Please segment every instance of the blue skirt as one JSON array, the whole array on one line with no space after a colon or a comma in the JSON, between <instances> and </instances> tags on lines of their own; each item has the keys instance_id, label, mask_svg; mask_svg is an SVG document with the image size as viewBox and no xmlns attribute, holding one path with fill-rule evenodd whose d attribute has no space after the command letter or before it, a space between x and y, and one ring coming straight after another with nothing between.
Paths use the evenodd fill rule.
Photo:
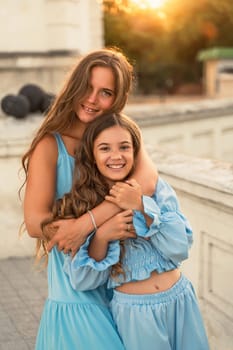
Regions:
<instances>
[{"instance_id":1,"label":"blue skirt","mask_svg":"<svg viewBox=\"0 0 233 350\"><path fill-rule=\"evenodd\" d=\"M124 348L117 332L109 309L105 306L92 303L69 303L59 302L48 299L46 302L42 316L36 342L36 350L111 350L124 350Z\"/></svg>"},{"instance_id":2,"label":"blue skirt","mask_svg":"<svg viewBox=\"0 0 233 350\"><path fill-rule=\"evenodd\" d=\"M36 350L110 350L125 350L116 329L109 307L109 297L107 294L106 286L101 286L93 290L83 292L74 290L71 285L70 280L63 270L65 255L54 248L49 255L48 272L48 298L45 303L36 340Z\"/></svg>"},{"instance_id":3,"label":"blue skirt","mask_svg":"<svg viewBox=\"0 0 233 350\"><path fill-rule=\"evenodd\" d=\"M140 295L127 294L115 291L111 304L112 314L123 342L126 350L143 350L141 349L151 350L208 350L209 346L202 318L195 293L191 282L182 275L179 280L173 287L166 291L160 293Z\"/></svg>"}]
</instances>

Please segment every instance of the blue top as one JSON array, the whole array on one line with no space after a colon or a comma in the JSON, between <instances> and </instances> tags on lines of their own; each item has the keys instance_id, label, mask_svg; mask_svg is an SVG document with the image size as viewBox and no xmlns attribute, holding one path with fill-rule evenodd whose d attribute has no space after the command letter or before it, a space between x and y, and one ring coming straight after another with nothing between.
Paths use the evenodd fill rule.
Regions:
<instances>
[{"instance_id":1,"label":"blue top","mask_svg":"<svg viewBox=\"0 0 233 350\"><path fill-rule=\"evenodd\" d=\"M107 282L108 288L113 288L127 282L142 280L149 278L152 271L156 271L160 273L174 269L180 266L181 262L188 258L188 253L193 241L192 234L192 230L189 223L180 210L178 201L175 192L169 184L159 177L155 191L152 197L147 196L143 196L144 212L151 217L153 221L149 228L147 227L145 219L141 212L134 210L133 222L137 235L137 239L131 238L124 241L125 251L122 262L122 266L125 272L125 276L121 275L114 278L110 277L111 266L119 261L120 247L119 241L112 241L109 245L107 256L102 261L98 262L88 255L88 246L92 236L91 234L85 243L73 259L68 256L65 261L64 270L69 276L72 286L78 290L83 290L90 289Z\"/></svg>"}]
</instances>

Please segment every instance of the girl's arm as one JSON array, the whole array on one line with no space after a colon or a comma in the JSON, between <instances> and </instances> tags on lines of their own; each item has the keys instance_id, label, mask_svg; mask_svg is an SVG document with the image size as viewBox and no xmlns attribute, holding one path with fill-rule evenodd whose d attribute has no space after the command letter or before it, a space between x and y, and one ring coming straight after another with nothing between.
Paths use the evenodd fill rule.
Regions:
<instances>
[{"instance_id":1,"label":"girl's arm","mask_svg":"<svg viewBox=\"0 0 233 350\"><path fill-rule=\"evenodd\" d=\"M119 240L125 239L130 237L135 239L135 232L132 230L131 232L127 231L128 223L132 221L133 217L131 209L120 213L107 221L94 233L88 237L84 244L83 244L75 255L73 259L68 255L66 256L63 268L69 278L72 287L76 290L81 291L93 289L105 283L108 279L111 271L111 267L119 261L120 251L120 247Z\"/></svg>"},{"instance_id":2,"label":"girl's arm","mask_svg":"<svg viewBox=\"0 0 233 350\"><path fill-rule=\"evenodd\" d=\"M159 187L156 191L156 195L150 196L143 196L143 209L138 206L136 207L133 201L129 200L130 195L123 198L122 193L125 193L128 185L128 192L132 191L128 184L124 183L116 183L111 190L110 196L107 196L108 200L114 203L122 203L122 208L130 207L135 210L133 220L134 225L137 235L150 240L151 244L157 251L160 255L162 260L170 261L176 268L183 260L187 259L189 250L192 244L193 239L192 234L192 229L188 221L182 213L181 213L178 199L175 192L170 185L160 178L160 183ZM135 180L130 180L131 184L133 184ZM121 188L125 188L124 192ZM136 189L136 182L134 187Z\"/></svg>"},{"instance_id":3,"label":"girl's arm","mask_svg":"<svg viewBox=\"0 0 233 350\"><path fill-rule=\"evenodd\" d=\"M106 257L108 249L109 244L111 241L122 240L129 238L135 238L136 236L132 224L133 218L133 214L132 210L126 210L111 218L98 228L92 239L88 248L88 252L90 257L97 261L101 261ZM132 228L128 231L128 227Z\"/></svg>"}]
</instances>

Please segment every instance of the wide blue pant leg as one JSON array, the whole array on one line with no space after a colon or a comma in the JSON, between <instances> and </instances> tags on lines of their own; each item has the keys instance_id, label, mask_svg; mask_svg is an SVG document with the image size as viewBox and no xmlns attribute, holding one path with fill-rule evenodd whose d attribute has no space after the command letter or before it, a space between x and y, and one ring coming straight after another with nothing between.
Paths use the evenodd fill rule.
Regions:
<instances>
[{"instance_id":1,"label":"wide blue pant leg","mask_svg":"<svg viewBox=\"0 0 233 350\"><path fill-rule=\"evenodd\" d=\"M142 350L140 349L150 350L209 350L208 342L202 318L194 290L190 281L183 276L181 276L180 280L170 289L164 292L144 295L131 295L114 291L114 296L111 303L112 313L120 335L127 350Z\"/></svg>"}]
</instances>

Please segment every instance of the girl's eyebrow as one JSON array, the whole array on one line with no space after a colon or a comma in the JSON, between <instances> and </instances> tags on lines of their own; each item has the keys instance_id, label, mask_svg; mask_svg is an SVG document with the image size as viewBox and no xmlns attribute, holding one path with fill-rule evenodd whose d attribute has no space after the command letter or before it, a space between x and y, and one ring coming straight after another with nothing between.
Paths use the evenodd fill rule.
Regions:
<instances>
[{"instance_id":1,"label":"girl's eyebrow","mask_svg":"<svg viewBox=\"0 0 233 350\"><path fill-rule=\"evenodd\" d=\"M124 143L129 144L130 144L133 142L125 140L123 141L121 141L117 144L126 144ZM97 143L97 147L99 147L104 145L108 145L111 143L103 142L98 144Z\"/></svg>"},{"instance_id":2,"label":"girl's eyebrow","mask_svg":"<svg viewBox=\"0 0 233 350\"><path fill-rule=\"evenodd\" d=\"M108 145L110 143L104 142L97 144L97 146L104 145Z\"/></svg>"}]
</instances>

